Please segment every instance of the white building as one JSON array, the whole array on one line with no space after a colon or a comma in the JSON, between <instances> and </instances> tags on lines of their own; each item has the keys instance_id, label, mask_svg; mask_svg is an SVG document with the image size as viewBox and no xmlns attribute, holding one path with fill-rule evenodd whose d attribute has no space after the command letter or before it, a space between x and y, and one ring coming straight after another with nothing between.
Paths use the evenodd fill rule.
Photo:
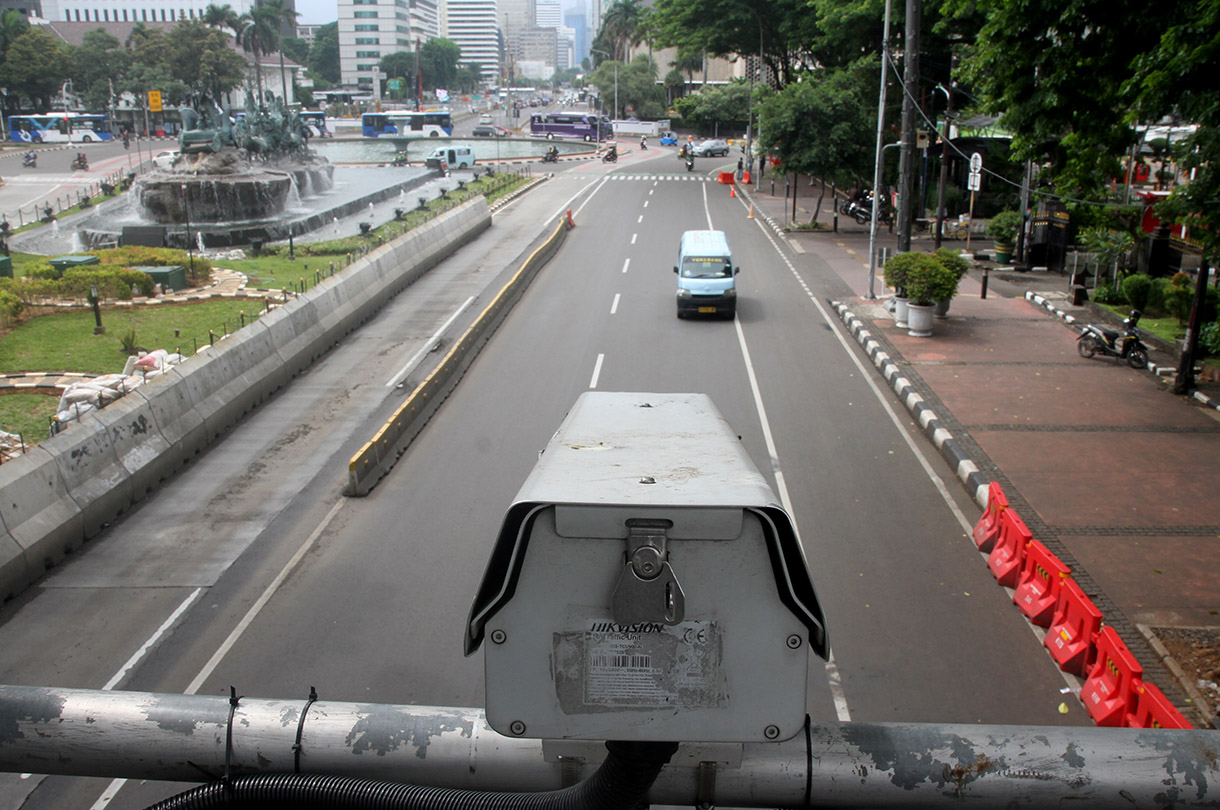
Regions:
<instances>
[{"instance_id":1,"label":"white building","mask_svg":"<svg viewBox=\"0 0 1220 810\"><path fill-rule=\"evenodd\" d=\"M172 3L161 0L42 0L42 17L52 22L174 22L179 20L201 18L207 6L217 0L178 0ZM239 14L247 13L253 5L253 0L228 0L228 4ZM296 8L292 0L288 0L287 5Z\"/></svg>"},{"instance_id":2,"label":"white building","mask_svg":"<svg viewBox=\"0 0 1220 810\"><path fill-rule=\"evenodd\" d=\"M444 36L457 44L461 51L459 63L465 65L480 64L484 80L494 83L498 82L500 73L500 35L498 25L496 0L447 0L444 17L445 23Z\"/></svg>"}]
</instances>

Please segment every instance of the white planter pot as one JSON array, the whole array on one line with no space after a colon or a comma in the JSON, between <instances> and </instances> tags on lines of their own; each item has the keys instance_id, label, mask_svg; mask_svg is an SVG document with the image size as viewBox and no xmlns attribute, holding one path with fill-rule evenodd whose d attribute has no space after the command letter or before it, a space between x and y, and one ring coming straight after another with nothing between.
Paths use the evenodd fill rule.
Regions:
<instances>
[{"instance_id":1,"label":"white planter pot","mask_svg":"<svg viewBox=\"0 0 1220 810\"><path fill-rule=\"evenodd\" d=\"M935 304L926 305L908 304L908 323L909 335L915 337L930 337L933 333L934 316Z\"/></svg>"},{"instance_id":2,"label":"white planter pot","mask_svg":"<svg viewBox=\"0 0 1220 810\"><path fill-rule=\"evenodd\" d=\"M900 328L908 328L908 299L895 296L894 300L895 304L894 313L895 324Z\"/></svg>"}]
</instances>

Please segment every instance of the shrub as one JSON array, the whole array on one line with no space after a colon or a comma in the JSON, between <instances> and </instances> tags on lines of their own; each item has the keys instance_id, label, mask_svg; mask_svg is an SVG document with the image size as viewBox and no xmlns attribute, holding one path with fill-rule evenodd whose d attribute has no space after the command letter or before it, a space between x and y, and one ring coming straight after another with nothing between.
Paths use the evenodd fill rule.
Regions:
<instances>
[{"instance_id":1,"label":"shrub","mask_svg":"<svg viewBox=\"0 0 1220 810\"><path fill-rule=\"evenodd\" d=\"M1016 211L1009 210L1000 212L989 220L986 227L987 233L994 241L1009 245L1015 244L1016 238L1022 224L1022 216Z\"/></svg>"},{"instance_id":2,"label":"shrub","mask_svg":"<svg viewBox=\"0 0 1220 810\"><path fill-rule=\"evenodd\" d=\"M911 304L929 305L939 301L951 298L956 292L959 277L932 254L913 254L916 258L906 272L906 288Z\"/></svg>"},{"instance_id":3,"label":"shrub","mask_svg":"<svg viewBox=\"0 0 1220 810\"><path fill-rule=\"evenodd\" d=\"M12 325L24 309L25 304L19 297L9 290L0 290L0 321L7 325Z\"/></svg>"},{"instance_id":4,"label":"shrub","mask_svg":"<svg viewBox=\"0 0 1220 810\"><path fill-rule=\"evenodd\" d=\"M1125 297L1111 285L1107 283L1103 283L1098 285L1092 293L1092 299L1097 303L1111 305L1120 305L1125 303Z\"/></svg>"},{"instance_id":5,"label":"shrub","mask_svg":"<svg viewBox=\"0 0 1220 810\"><path fill-rule=\"evenodd\" d=\"M1189 316L1194 294L1192 280L1188 274L1179 272L1170 279L1170 285L1165 292L1165 305L1170 314L1177 318L1180 325L1184 324Z\"/></svg>"},{"instance_id":6,"label":"shrub","mask_svg":"<svg viewBox=\"0 0 1220 810\"><path fill-rule=\"evenodd\" d=\"M896 291L897 297L907 297L907 280L909 271L921 262L921 258L931 259L930 255L925 253L908 252L894 255L886 261L883 271L884 278L887 285Z\"/></svg>"},{"instance_id":7,"label":"shrub","mask_svg":"<svg viewBox=\"0 0 1220 810\"><path fill-rule=\"evenodd\" d=\"M137 330L133 327L120 335L120 351L126 355L136 355L140 350L138 345Z\"/></svg>"},{"instance_id":8,"label":"shrub","mask_svg":"<svg viewBox=\"0 0 1220 810\"><path fill-rule=\"evenodd\" d=\"M27 271L27 277L36 280L48 280L52 281L57 280L60 276L60 272L49 264L42 264L31 267Z\"/></svg>"},{"instance_id":9,"label":"shrub","mask_svg":"<svg viewBox=\"0 0 1220 810\"><path fill-rule=\"evenodd\" d=\"M1128 302L1133 308L1142 312L1147 311L1152 285L1152 279L1146 275L1139 274L1129 276L1122 281L1122 292Z\"/></svg>"},{"instance_id":10,"label":"shrub","mask_svg":"<svg viewBox=\"0 0 1220 810\"><path fill-rule=\"evenodd\" d=\"M966 275L969 268L969 261L962 256L959 252L949 248L941 247L934 254L941 264L951 270L959 280Z\"/></svg>"},{"instance_id":11,"label":"shrub","mask_svg":"<svg viewBox=\"0 0 1220 810\"><path fill-rule=\"evenodd\" d=\"M1220 356L1220 321L1213 321L1202 328L1199 341L1201 346L1213 357Z\"/></svg>"}]
</instances>

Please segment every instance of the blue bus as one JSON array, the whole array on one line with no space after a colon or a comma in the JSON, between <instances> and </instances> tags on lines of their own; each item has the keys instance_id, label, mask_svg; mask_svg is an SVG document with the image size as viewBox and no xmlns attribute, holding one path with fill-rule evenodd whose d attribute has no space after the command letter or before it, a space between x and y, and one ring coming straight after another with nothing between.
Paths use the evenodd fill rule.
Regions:
<instances>
[{"instance_id":1,"label":"blue bus","mask_svg":"<svg viewBox=\"0 0 1220 810\"><path fill-rule=\"evenodd\" d=\"M311 137L331 137L332 133L327 128L325 111L320 110L300 110L298 114L299 119L309 127L311 131Z\"/></svg>"},{"instance_id":2,"label":"blue bus","mask_svg":"<svg viewBox=\"0 0 1220 810\"><path fill-rule=\"evenodd\" d=\"M104 114L61 113L14 115L8 117L9 139L16 142L31 143L75 142L82 143L113 140L115 136L108 116Z\"/></svg>"},{"instance_id":3,"label":"blue bus","mask_svg":"<svg viewBox=\"0 0 1220 810\"><path fill-rule=\"evenodd\" d=\"M593 112L558 112L554 113L535 113L530 116L530 131L533 136L544 136L549 139L558 138L578 138L587 142L609 140L613 139L613 129L608 118Z\"/></svg>"},{"instance_id":4,"label":"blue bus","mask_svg":"<svg viewBox=\"0 0 1220 810\"><path fill-rule=\"evenodd\" d=\"M430 111L424 112L402 111L390 111L377 113L363 113L362 118L362 134L366 137L395 136L409 138L434 137L447 137L452 135L453 127L451 115L449 111Z\"/></svg>"}]
</instances>

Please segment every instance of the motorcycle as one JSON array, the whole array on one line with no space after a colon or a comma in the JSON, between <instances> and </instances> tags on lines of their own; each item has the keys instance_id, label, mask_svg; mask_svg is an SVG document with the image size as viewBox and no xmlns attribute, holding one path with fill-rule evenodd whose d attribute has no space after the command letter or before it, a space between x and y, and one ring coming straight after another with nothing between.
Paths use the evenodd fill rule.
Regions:
<instances>
[{"instance_id":1,"label":"motorcycle","mask_svg":"<svg viewBox=\"0 0 1220 810\"><path fill-rule=\"evenodd\" d=\"M850 216L860 224L866 224L870 222L872 217L872 202L874 195L870 193L858 193L844 201L840 206L840 213ZM878 221L889 224L891 217L889 207L882 196L878 213Z\"/></svg>"},{"instance_id":2,"label":"motorcycle","mask_svg":"<svg viewBox=\"0 0 1220 810\"><path fill-rule=\"evenodd\" d=\"M693 171L694 163L693 156L688 154L686 157L685 162L688 173L689 172Z\"/></svg>"},{"instance_id":3,"label":"motorcycle","mask_svg":"<svg viewBox=\"0 0 1220 810\"><path fill-rule=\"evenodd\" d=\"M1089 324L1082 329L1078 342L1078 352L1082 357L1089 358L1099 354L1126 361L1131 368L1140 369L1147 367L1149 361L1147 348L1140 339L1136 328L1142 314L1137 310L1132 310L1130 314L1123 322L1124 329L1122 333Z\"/></svg>"},{"instance_id":4,"label":"motorcycle","mask_svg":"<svg viewBox=\"0 0 1220 810\"><path fill-rule=\"evenodd\" d=\"M558 154L554 152L548 152L543 155L541 162L544 163L558 163Z\"/></svg>"},{"instance_id":5,"label":"motorcycle","mask_svg":"<svg viewBox=\"0 0 1220 810\"><path fill-rule=\"evenodd\" d=\"M612 150L605 153L602 157L602 161L606 163L617 163L617 151Z\"/></svg>"},{"instance_id":6,"label":"motorcycle","mask_svg":"<svg viewBox=\"0 0 1220 810\"><path fill-rule=\"evenodd\" d=\"M400 152L395 154L391 164L394 167L402 167L410 165L409 164L406 152Z\"/></svg>"},{"instance_id":7,"label":"motorcycle","mask_svg":"<svg viewBox=\"0 0 1220 810\"><path fill-rule=\"evenodd\" d=\"M82 152L74 158L71 165L71 170L81 170L88 171L89 167L87 157Z\"/></svg>"},{"instance_id":8,"label":"motorcycle","mask_svg":"<svg viewBox=\"0 0 1220 810\"><path fill-rule=\"evenodd\" d=\"M37 154L32 151L26 153L23 157L23 167L32 167L36 168L37 164Z\"/></svg>"}]
</instances>

